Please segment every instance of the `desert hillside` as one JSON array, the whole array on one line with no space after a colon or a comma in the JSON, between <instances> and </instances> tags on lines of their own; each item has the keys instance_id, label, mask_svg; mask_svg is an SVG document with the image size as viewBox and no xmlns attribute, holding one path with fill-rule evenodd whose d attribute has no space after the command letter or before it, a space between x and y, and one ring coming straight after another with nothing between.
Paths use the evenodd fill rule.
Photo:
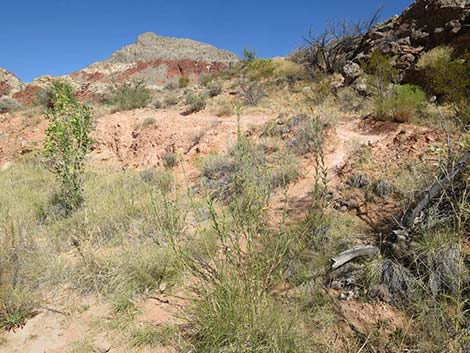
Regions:
<instances>
[{"instance_id":1,"label":"desert hillside","mask_svg":"<svg viewBox=\"0 0 470 353\"><path fill-rule=\"evenodd\" d=\"M115 52L108 59L62 77L43 76L26 84L5 69L0 69L0 321L0 353L80 353L195 352L199 353L418 352L470 352L470 4L468 0L417 0L400 15L377 24L379 16L352 23L332 23L321 33L307 35L304 45L285 58L263 59L247 48L242 57L204 43L144 33L134 43Z\"/></svg>"}]
</instances>

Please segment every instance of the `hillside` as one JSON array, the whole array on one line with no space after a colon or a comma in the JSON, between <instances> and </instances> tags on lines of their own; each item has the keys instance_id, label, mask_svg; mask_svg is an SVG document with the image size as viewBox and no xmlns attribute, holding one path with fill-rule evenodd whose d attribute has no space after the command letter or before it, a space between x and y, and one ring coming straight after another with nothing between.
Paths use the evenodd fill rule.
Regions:
<instances>
[{"instance_id":1,"label":"hillside","mask_svg":"<svg viewBox=\"0 0 470 353\"><path fill-rule=\"evenodd\" d=\"M230 52L207 44L188 39L183 39L159 36L153 33L144 33L139 36L134 44L129 45L115 52L109 59L95 63L79 71L62 77L70 82L83 98L101 98L115 85L133 81L143 81L152 88L160 88L170 83L177 84L180 77L185 77L195 82L201 75L214 73L238 62L240 57ZM50 76L45 76L36 79L18 92L20 87L16 84L14 92L6 91L0 92L0 96L13 93L13 97L22 103L28 104L32 102L37 91L47 86L54 78Z\"/></svg>"},{"instance_id":2,"label":"hillside","mask_svg":"<svg viewBox=\"0 0 470 353\"><path fill-rule=\"evenodd\" d=\"M102 62L61 78L42 77L25 86L12 74L0 70L0 221L0 353L286 353L347 352L355 353L470 352L470 109L469 2L465 0L417 0L400 15L378 24L338 22L334 36L323 42L311 41L287 58L260 59L247 50L244 59L204 43L146 33Z\"/></svg>"}]
</instances>

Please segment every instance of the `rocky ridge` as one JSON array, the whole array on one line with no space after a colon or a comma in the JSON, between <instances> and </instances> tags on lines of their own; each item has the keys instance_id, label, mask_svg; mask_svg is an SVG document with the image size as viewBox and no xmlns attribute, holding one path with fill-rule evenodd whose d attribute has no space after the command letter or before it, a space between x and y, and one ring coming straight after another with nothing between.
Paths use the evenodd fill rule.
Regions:
<instances>
[{"instance_id":1,"label":"rocky ridge","mask_svg":"<svg viewBox=\"0 0 470 353\"><path fill-rule=\"evenodd\" d=\"M15 92L20 90L22 88L23 84L19 78L17 77L12 73L4 69L0 68L0 97L6 95L8 95Z\"/></svg>"},{"instance_id":2,"label":"rocky ridge","mask_svg":"<svg viewBox=\"0 0 470 353\"><path fill-rule=\"evenodd\" d=\"M109 59L95 63L79 71L59 78L69 81L77 91L80 96L85 98L102 97L108 92L111 86L132 81L142 80L151 88L160 88L171 82L177 82L180 77L187 77L194 82L203 74L217 72L239 61L239 57L231 52L217 48L211 45L188 39L182 39L160 36L153 33L145 33L140 35L135 43L127 46L115 52ZM3 90L1 85L2 77L0 72L0 96L9 94L22 103L30 103L39 89L48 85L54 77L46 75L34 80L20 89L21 84L9 85Z\"/></svg>"}]
</instances>

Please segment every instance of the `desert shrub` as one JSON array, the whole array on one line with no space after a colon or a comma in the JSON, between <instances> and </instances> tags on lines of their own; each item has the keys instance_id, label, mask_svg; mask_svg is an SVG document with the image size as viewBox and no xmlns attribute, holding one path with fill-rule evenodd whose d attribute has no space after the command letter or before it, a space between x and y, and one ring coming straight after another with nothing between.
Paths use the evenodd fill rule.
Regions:
<instances>
[{"instance_id":1,"label":"desert shrub","mask_svg":"<svg viewBox=\"0 0 470 353\"><path fill-rule=\"evenodd\" d=\"M269 78L274 75L275 67L274 63L269 59L254 59L245 65L242 71L244 75L253 80L257 80Z\"/></svg>"},{"instance_id":2,"label":"desert shrub","mask_svg":"<svg viewBox=\"0 0 470 353\"><path fill-rule=\"evenodd\" d=\"M306 70L304 66L285 59L280 59L276 58L271 60L274 66L274 74L277 80L288 83L288 84L292 84L298 81L304 80L307 78L307 74Z\"/></svg>"},{"instance_id":3,"label":"desert shrub","mask_svg":"<svg viewBox=\"0 0 470 353\"><path fill-rule=\"evenodd\" d=\"M377 50L371 53L368 59L361 61L361 67L367 75L366 78L366 82L368 89L371 93L377 115L383 115L385 108L383 109L385 100L391 96L391 84L397 81L398 71L393 66L389 57Z\"/></svg>"},{"instance_id":4,"label":"desert shrub","mask_svg":"<svg viewBox=\"0 0 470 353\"><path fill-rule=\"evenodd\" d=\"M174 106L178 104L180 100L176 94L171 94L165 97L163 102L165 107L169 107Z\"/></svg>"},{"instance_id":5,"label":"desert shrub","mask_svg":"<svg viewBox=\"0 0 470 353\"><path fill-rule=\"evenodd\" d=\"M171 81L167 83L166 83L164 87L164 90L171 91L177 89L179 87L178 84L172 81Z\"/></svg>"},{"instance_id":6,"label":"desert shrub","mask_svg":"<svg viewBox=\"0 0 470 353\"><path fill-rule=\"evenodd\" d=\"M384 197L389 195L393 193L395 189L394 185L387 181L382 179L379 180L373 184L373 191L376 195L380 197Z\"/></svg>"},{"instance_id":7,"label":"desert shrub","mask_svg":"<svg viewBox=\"0 0 470 353\"><path fill-rule=\"evenodd\" d=\"M207 84L207 88L209 97L214 97L220 95L222 92L222 85L220 81L216 81L214 80Z\"/></svg>"},{"instance_id":8,"label":"desert shrub","mask_svg":"<svg viewBox=\"0 0 470 353\"><path fill-rule=\"evenodd\" d=\"M199 84L206 87L216 78L214 74L201 74L199 78Z\"/></svg>"},{"instance_id":9,"label":"desert shrub","mask_svg":"<svg viewBox=\"0 0 470 353\"><path fill-rule=\"evenodd\" d=\"M178 157L177 153L169 151L170 152L166 152L163 157L163 164L165 168L169 168L170 169L174 167L178 164Z\"/></svg>"},{"instance_id":10,"label":"desert shrub","mask_svg":"<svg viewBox=\"0 0 470 353\"><path fill-rule=\"evenodd\" d=\"M144 81L135 81L137 82L123 84L112 92L110 98L106 101L110 104L115 106L116 111L130 110L144 107L151 103L152 97L151 91L147 88Z\"/></svg>"},{"instance_id":11,"label":"desert shrub","mask_svg":"<svg viewBox=\"0 0 470 353\"><path fill-rule=\"evenodd\" d=\"M152 102L152 106L153 105L155 109L160 109L164 107L164 105L162 101L158 99Z\"/></svg>"},{"instance_id":12,"label":"desert shrub","mask_svg":"<svg viewBox=\"0 0 470 353\"><path fill-rule=\"evenodd\" d=\"M6 97L1 97L0 100L0 113L4 113L9 112L16 110L20 107L20 103L16 100L14 98Z\"/></svg>"},{"instance_id":13,"label":"desert shrub","mask_svg":"<svg viewBox=\"0 0 470 353\"><path fill-rule=\"evenodd\" d=\"M207 297L200 299L197 303L189 324L190 344L194 352L256 352L285 353L304 352L308 351L306 337L301 333L299 320L281 304L276 302L264 293L260 295L258 291L263 290L254 286L250 287L246 285L246 278L242 283L238 280L223 278L221 283L212 292L206 293Z\"/></svg>"},{"instance_id":14,"label":"desert shrub","mask_svg":"<svg viewBox=\"0 0 470 353\"><path fill-rule=\"evenodd\" d=\"M219 117L230 116L234 114L233 104L227 99L219 99L216 103L216 105L214 109L215 114Z\"/></svg>"},{"instance_id":15,"label":"desert shrub","mask_svg":"<svg viewBox=\"0 0 470 353\"><path fill-rule=\"evenodd\" d=\"M379 99L375 100L374 108L376 114L385 118L391 118L396 121L401 122L408 122L414 118L415 118L419 110L427 100L425 94L418 86L408 85L396 85L393 89L390 95L384 99Z\"/></svg>"},{"instance_id":16,"label":"desert shrub","mask_svg":"<svg viewBox=\"0 0 470 353\"><path fill-rule=\"evenodd\" d=\"M189 347L196 352L236 352L240 351L259 352L305 352L307 347L302 329L302 321L294 312L289 310L282 300L277 300L270 292L279 283L285 256L290 238L286 233L271 234L266 226L268 205L273 186L270 182L271 175L265 158L260 151L239 133L237 142L228 155L216 157L203 166L203 174L213 182L223 179L224 183L217 186L226 189L230 195L223 195L227 205L226 211L216 209L212 201L208 202L212 226L220 251L216 251L207 259L196 258L184 253L185 263L200 283L201 290L188 318L188 324L185 331Z\"/></svg>"},{"instance_id":17,"label":"desert shrub","mask_svg":"<svg viewBox=\"0 0 470 353\"><path fill-rule=\"evenodd\" d=\"M245 104L252 106L256 106L266 95L265 91L263 86L256 81L244 78L240 79L240 92L242 97Z\"/></svg>"},{"instance_id":18,"label":"desert shrub","mask_svg":"<svg viewBox=\"0 0 470 353\"><path fill-rule=\"evenodd\" d=\"M38 90L35 93L34 104L40 106L48 108L51 108L53 93L50 87L50 86L46 87L42 87Z\"/></svg>"},{"instance_id":19,"label":"desert shrub","mask_svg":"<svg viewBox=\"0 0 470 353\"><path fill-rule=\"evenodd\" d=\"M470 97L470 58L468 55L457 59L453 59L453 49L449 47L437 47L426 53L419 60L417 67L424 76L424 86L429 92L445 99L450 102L454 102Z\"/></svg>"},{"instance_id":20,"label":"desert shrub","mask_svg":"<svg viewBox=\"0 0 470 353\"><path fill-rule=\"evenodd\" d=\"M243 63L247 64L255 60L256 56L256 51L247 47L246 46L243 50Z\"/></svg>"},{"instance_id":21,"label":"desert shrub","mask_svg":"<svg viewBox=\"0 0 470 353\"><path fill-rule=\"evenodd\" d=\"M149 126L157 124L156 123L156 119L152 117L147 117L147 119L146 117L142 123L142 128L145 128Z\"/></svg>"},{"instance_id":22,"label":"desert shrub","mask_svg":"<svg viewBox=\"0 0 470 353\"><path fill-rule=\"evenodd\" d=\"M84 168L84 161L91 148L92 141L89 135L92 127L92 114L90 108L76 101L71 87L67 84L63 82L55 82L51 88L53 92L52 106L46 113L46 117L49 121L44 144L44 153L47 167L55 174L60 184L60 190L57 196L57 204L62 204L67 213L78 207L83 202L82 192Z\"/></svg>"},{"instance_id":23,"label":"desert shrub","mask_svg":"<svg viewBox=\"0 0 470 353\"><path fill-rule=\"evenodd\" d=\"M351 87L346 87L339 89L336 95L336 101L339 105L341 112L358 112L362 110L365 104L364 98L359 95L356 90Z\"/></svg>"},{"instance_id":24,"label":"desert shrub","mask_svg":"<svg viewBox=\"0 0 470 353\"><path fill-rule=\"evenodd\" d=\"M421 74L421 81L428 92L435 95L439 98L455 104L461 119L465 123L470 122L470 108L468 103L470 95L470 54L463 55L461 58L453 58L453 49L449 47L437 47L422 56L416 66Z\"/></svg>"},{"instance_id":25,"label":"desert shrub","mask_svg":"<svg viewBox=\"0 0 470 353\"><path fill-rule=\"evenodd\" d=\"M286 125L288 136L285 141L288 148L294 153L300 155L304 155L308 153L316 153L322 144L323 142L324 126L318 117L314 118L311 118L305 115L299 115L290 119Z\"/></svg>"},{"instance_id":26,"label":"desert shrub","mask_svg":"<svg viewBox=\"0 0 470 353\"><path fill-rule=\"evenodd\" d=\"M274 189L279 188L283 188L287 186L298 179L300 175L299 166L298 162L293 155L286 155L284 156L276 156L276 161L278 161L278 165L273 168L270 172L270 183Z\"/></svg>"},{"instance_id":27,"label":"desert shrub","mask_svg":"<svg viewBox=\"0 0 470 353\"><path fill-rule=\"evenodd\" d=\"M184 76L180 77L178 82L179 86L179 88L185 88L189 85L190 81L191 80L187 77Z\"/></svg>"},{"instance_id":28,"label":"desert shrub","mask_svg":"<svg viewBox=\"0 0 470 353\"><path fill-rule=\"evenodd\" d=\"M169 171L156 169L148 169L140 172L140 176L144 182L151 185L155 185L160 192L166 193L170 191L174 183L174 179L172 174Z\"/></svg>"},{"instance_id":29,"label":"desert shrub","mask_svg":"<svg viewBox=\"0 0 470 353\"><path fill-rule=\"evenodd\" d=\"M186 113L189 114L200 111L205 109L207 103L207 99L205 95L199 94L200 95L190 92L186 95L185 102L187 105Z\"/></svg>"},{"instance_id":30,"label":"desert shrub","mask_svg":"<svg viewBox=\"0 0 470 353\"><path fill-rule=\"evenodd\" d=\"M79 262L72 268L68 269L70 280L74 287L83 293L99 293L115 300L119 307L124 308L123 302L129 302L138 295L150 290L157 288L162 284L171 284L178 272L174 256L168 251L155 244L149 243L144 243L125 247L118 251L111 254L101 255L97 250L89 248L81 248ZM140 256L135 256L136 252Z\"/></svg>"},{"instance_id":31,"label":"desert shrub","mask_svg":"<svg viewBox=\"0 0 470 353\"><path fill-rule=\"evenodd\" d=\"M70 90L70 95L74 94L73 89L73 88L70 82L63 81L59 80L60 81L53 82L52 84L45 87L42 87L35 92L35 95L34 104L40 106L47 108L52 108L54 99L54 92L53 88L52 88L54 84L62 84L67 85L69 90Z\"/></svg>"},{"instance_id":32,"label":"desert shrub","mask_svg":"<svg viewBox=\"0 0 470 353\"><path fill-rule=\"evenodd\" d=\"M347 180L347 184L351 186L351 187L363 189L363 188L367 188L371 185L371 180L368 174L364 173L356 173L352 175L351 175L349 179Z\"/></svg>"},{"instance_id":33,"label":"desert shrub","mask_svg":"<svg viewBox=\"0 0 470 353\"><path fill-rule=\"evenodd\" d=\"M5 214L2 214L3 218L0 224L0 331L5 330L9 331L23 326L27 320L35 315L34 309L37 304L32 294L32 287L25 277L25 273L32 256L37 256L36 244L33 239L28 236L28 232L30 231L22 221L9 219Z\"/></svg>"},{"instance_id":34,"label":"desert shrub","mask_svg":"<svg viewBox=\"0 0 470 353\"><path fill-rule=\"evenodd\" d=\"M386 91L390 83L395 82L398 74L398 70L394 68L389 57L381 52L375 49L370 55L368 59L361 61L361 67L367 74L371 75L368 82L372 87L376 91Z\"/></svg>"}]
</instances>

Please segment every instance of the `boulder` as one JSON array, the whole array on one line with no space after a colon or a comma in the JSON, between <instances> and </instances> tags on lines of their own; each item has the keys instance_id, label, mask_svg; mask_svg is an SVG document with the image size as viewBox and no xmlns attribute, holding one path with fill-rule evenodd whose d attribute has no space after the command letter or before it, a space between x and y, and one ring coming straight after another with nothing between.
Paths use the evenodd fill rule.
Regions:
<instances>
[{"instance_id":1,"label":"boulder","mask_svg":"<svg viewBox=\"0 0 470 353\"><path fill-rule=\"evenodd\" d=\"M343 68L343 74L346 80L346 82L351 83L363 74L363 72L361 68L358 63L352 62L348 62Z\"/></svg>"}]
</instances>

